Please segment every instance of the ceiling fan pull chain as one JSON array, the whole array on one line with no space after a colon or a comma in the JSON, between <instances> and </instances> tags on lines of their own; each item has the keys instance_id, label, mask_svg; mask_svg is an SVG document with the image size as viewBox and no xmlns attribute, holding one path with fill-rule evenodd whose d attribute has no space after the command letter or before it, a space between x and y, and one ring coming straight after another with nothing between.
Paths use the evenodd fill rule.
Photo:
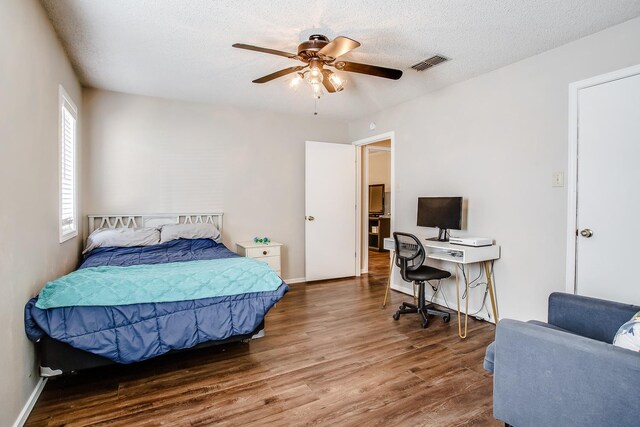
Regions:
<instances>
[{"instance_id":1,"label":"ceiling fan pull chain","mask_svg":"<svg viewBox=\"0 0 640 427\"><path fill-rule=\"evenodd\" d=\"M317 116L318 115L317 108L318 97L314 97L314 116Z\"/></svg>"}]
</instances>

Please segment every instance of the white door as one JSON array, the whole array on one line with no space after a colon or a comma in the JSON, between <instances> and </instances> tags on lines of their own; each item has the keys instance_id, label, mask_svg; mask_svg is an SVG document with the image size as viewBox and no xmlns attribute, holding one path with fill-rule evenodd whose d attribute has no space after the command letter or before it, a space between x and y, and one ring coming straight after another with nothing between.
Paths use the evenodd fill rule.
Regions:
<instances>
[{"instance_id":1,"label":"white door","mask_svg":"<svg viewBox=\"0 0 640 427\"><path fill-rule=\"evenodd\" d=\"M354 276L356 273L356 154L354 145L306 141L305 180L305 275L307 281Z\"/></svg>"},{"instance_id":2,"label":"white door","mask_svg":"<svg viewBox=\"0 0 640 427\"><path fill-rule=\"evenodd\" d=\"M583 295L640 305L640 289L635 262L640 259L640 233L636 224L640 218L640 74L631 76L578 90L577 234L576 239L576 293Z\"/></svg>"}]
</instances>

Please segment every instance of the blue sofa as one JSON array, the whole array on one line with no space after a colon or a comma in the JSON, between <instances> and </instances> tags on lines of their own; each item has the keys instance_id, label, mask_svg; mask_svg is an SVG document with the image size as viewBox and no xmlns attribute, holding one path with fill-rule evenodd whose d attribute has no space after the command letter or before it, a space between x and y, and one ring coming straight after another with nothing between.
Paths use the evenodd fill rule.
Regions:
<instances>
[{"instance_id":1,"label":"blue sofa","mask_svg":"<svg viewBox=\"0 0 640 427\"><path fill-rule=\"evenodd\" d=\"M536 321L523 322L507 319L500 321L497 327L495 340L487 349L483 368L493 373L494 393L494 418L516 427L591 426L640 426L640 353L613 346L612 341L619 327L640 311L640 307L565 293L554 293L549 296L548 323Z\"/></svg>"}]
</instances>

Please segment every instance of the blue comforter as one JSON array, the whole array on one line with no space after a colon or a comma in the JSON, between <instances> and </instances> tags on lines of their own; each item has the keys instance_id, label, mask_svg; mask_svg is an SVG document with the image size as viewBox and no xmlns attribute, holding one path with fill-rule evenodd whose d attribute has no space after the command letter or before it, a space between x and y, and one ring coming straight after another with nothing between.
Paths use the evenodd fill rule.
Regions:
<instances>
[{"instance_id":1,"label":"blue comforter","mask_svg":"<svg viewBox=\"0 0 640 427\"><path fill-rule=\"evenodd\" d=\"M289 289L283 282L277 289L270 291L254 292L174 302L151 303L105 306L77 306L42 309L36 307L37 298L31 299L25 308L25 326L28 337L34 342L46 335L77 348L103 356L120 363L130 363L154 357L175 349L189 348L204 342L250 333L261 323L268 311ZM208 239L178 240L147 247L123 248L101 248L93 250L83 261L80 268L103 266L126 266L231 258L238 257L222 245Z\"/></svg>"}]
</instances>

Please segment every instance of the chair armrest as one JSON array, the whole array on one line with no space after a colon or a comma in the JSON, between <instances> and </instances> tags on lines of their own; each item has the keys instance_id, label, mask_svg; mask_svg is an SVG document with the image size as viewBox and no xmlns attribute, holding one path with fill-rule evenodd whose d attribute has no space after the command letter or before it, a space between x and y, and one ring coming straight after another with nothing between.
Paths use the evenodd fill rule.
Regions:
<instances>
[{"instance_id":1,"label":"chair armrest","mask_svg":"<svg viewBox=\"0 0 640 427\"><path fill-rule=\"evenodd\" d=\"M571 294L555 292L549 296L548 313L548 323L582 336L611 344L618 329L636 313L640 310L638 306Z\"/></svg>"},{"instance_id":2,"label":"chair armrest","mask_svg":"<svg viewBox=\"0 0 640 427\"><path fill-rule=\"evenodd\" d=\"M640 380L640 354L602 342L533 324L506 319L498 323L496 334L494 385L494 416L507 423L521 427L532 426L599 426L606 425L627 426L635 425L640 418L640 402L637 397Z\"/></svg>"}]
</instances>

